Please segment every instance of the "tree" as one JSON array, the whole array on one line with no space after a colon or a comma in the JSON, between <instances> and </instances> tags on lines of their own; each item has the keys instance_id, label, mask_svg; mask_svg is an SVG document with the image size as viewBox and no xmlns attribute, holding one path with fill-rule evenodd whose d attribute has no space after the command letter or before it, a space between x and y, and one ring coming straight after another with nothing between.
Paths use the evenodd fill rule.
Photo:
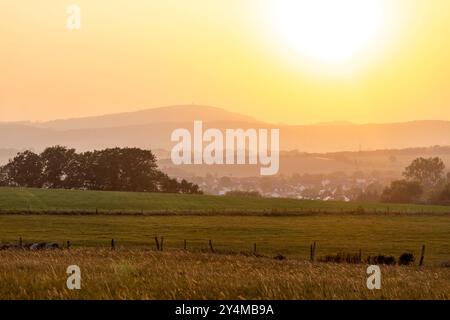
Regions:
<instances>
[{"instance_id":1,"label":"tree","mask_svg":"<svg viewBox=\"0 0 450 320\"><path fill-rule=\"evenodd\" d=\"M437 186L442 180L445 167L444 163L441 159L437 157L431 158L426 159L421 157L414 160L404 171L403 175L406 179L410 181L414 181L418 182L427 188L433 188Z\"/></svg>"},{"instance_id":2,"label":"tree","mask_svg":"<svg viewBox=\"0 0 450 320\"><path fill-rule=\"evenodd\" d=\"M450 183L446 183L443 187L436 192L432 198L432 202L434 203L445 204L450 204Z\"/></svg>"},{"instance_id":3,"label":"tree","mask_svg":"<svg viewBox=\"0 0 450 320\"><path fill-rule=\"evenodd\" d=\"M185 180L183 178L180 184L180 189L182 193L191 194L197 194L201 193L198 186Z\"/></svg>"},{"instance_id":4,"label":"tree","mask_svg":"<svg viewBox=\"0 0 450 320\"><path fill-rule=\"evenodd\" d=\"M68 164L73 158L75 154L75 149L69 149L60 145L52 147L46 148L40 155L41 160L43 164L43 178L44 186L51 188L62 188L66 186L64 181L67 177L67 168Z\"/></svg>"},{"instance_id":5,"label":"tree","mask_svg":"<svg viewBox=\"0 0 450 320\"><path fill-rule=\"evenodd\" d=\"M423 193L423 188L419 183L415 181L398 180L391 183L390 187L385 188L381 196L381 201L385 202L396 203L410 203L417 202L420 198Z\"/></svg>"},{"instance_id":6,"label":"tree","mask_svg":"<svg viewBox=\"0 0 450 320\"><path fill-rule=\"evenodd\" d=\"M165 173L162 178L159 180L161 181L160 184L159 189L161 192L170 193L180 193L180 185L176 179L168 177Z\"/></svg>"},{"instance_id":7,"label":"tree","mask_svg":"<svg viewBox=\"0 0 450 320\"><path fill-rule=\"evenodd\" d=\"M43 166L40 156L28 150L17 154L7 165L3 167L2 172L3 179L5 184L10 185L14 185L28 187L41 187L42 183L42 174Z\"/></svg>"},{"instance_id":8,"label":"tree","mask_svg":"<svg viewBox=\"0 0 450 320\"><path fill-rule=\"evenodd\" d=\"M360 192L356 198L357 201L369 202L375 202L380 200L380 195L383 191L383 187L380 183L376 182L375 182L368 185L365 190L361 191Z\"/></svg>"},{"instance_id":9,"label":"tree","mask_svg":"<svg viewBox=\"0 0 450 320\"><path fill-rule=\"evenodd\" d=\"M120 162L120 175L119 180L122 187L130 191L158 191L158 181L161 176L161 172L157 169L156 158L152 152L148 150L144 150L137 148L124 148L120 150L119 158Z\"/></svg>"},{"instance_id":10,"label":"tree","mask_svg":"<svg viewBox=\"0 0 450 320\"><path fill-rule=\"evenodd\" d=\"M78 154L76 152L69 160L65 166L64 171L66 175L64 181L64 187L70 189L92 189L92 186L89 182L89 177L92 176L91 164L91 160L92 152L86 152Z\"/></svg>"},{"instance_id":11,"label":"tree","mask_svg":"<svg viewBox=\"0 0 450 320\"><path fill-rule=\"evenodd\" d=\"M6 166L0 166L0 186L8 186L9 184L8 171L7 173Z\"/></svg>"},{"instance_id":12,"label":"tree","mask_svg":"<svg viewBox=\"0 0 450 320\"><path fill-rule=\"evenodd\" d=\"M0 185L9 185L31 187L64 188L118 191L149 192L198 193L202 193L198 185L189 182L183 179L181 183L157 169L156 156L149 150L144 150L137 148L111 148L92 152L76 153L75 150L60 146L55 146L44 150L40 155L27 151L20 153L4 167L0 167Z\"/></svg>"},{"instance_id":13,"label":"tree","mask_svg":"<svg viewBox=\"0 0 450 320\"><path fill-rule=\"evenodd\" d=\"M229 177L225 176L224 176L220 178L219 183L219 184L221 187L230 188L233 186L233 182L232 181Z\"/></svg>"},{"instance_id":14,"label":"tree","mask_svg":"<svg viewBox=\"0 0 450 320\"><path fill-rule=\"evenodd\" d=\"M93 189L101 190L154 192L158 191L158 183L162 173L157 169L156 158L151 151L134 148L111 148L83 155L88 158L89 165L86 176L86 185Z\"/></svg>"}]
</instances>

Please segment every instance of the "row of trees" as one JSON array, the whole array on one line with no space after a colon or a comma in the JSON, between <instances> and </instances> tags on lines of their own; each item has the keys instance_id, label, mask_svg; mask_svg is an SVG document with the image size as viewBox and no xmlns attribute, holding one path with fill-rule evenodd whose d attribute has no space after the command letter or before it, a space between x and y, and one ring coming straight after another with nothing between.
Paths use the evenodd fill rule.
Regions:
<instances>
[{"instance_id":1,"label":"row of trees","mask_svg":"<svg viewBox=\"0 0 450 320\"><path fill-rule=\"evenodd\" d=\"M196 194L201 192L198 185L183 180L179 181L170 177L158 169L155 155L149 150L144 150L137 148L113 148L80 153L62 146L55 146L45 149L40 155L28 150L17 154L6 166L0 167L0 185L29 187L79 189L118 191L182 193Z\"/></svg>"},{"instance_id":2,"label":"row of trees","mask_svg":"<svg viewBox=\"0 0 450 320\"><path fill-rule=\"evenodd\" d=\"M384 202L411 203L422 203L445 204L450 204L450 173L445 174L445 166L442 160L436 156L432 158L417 158L407 167L403 173L404 179L393 181L389 187L385 188L380 199Z\"/></svg>"}]
</instances>

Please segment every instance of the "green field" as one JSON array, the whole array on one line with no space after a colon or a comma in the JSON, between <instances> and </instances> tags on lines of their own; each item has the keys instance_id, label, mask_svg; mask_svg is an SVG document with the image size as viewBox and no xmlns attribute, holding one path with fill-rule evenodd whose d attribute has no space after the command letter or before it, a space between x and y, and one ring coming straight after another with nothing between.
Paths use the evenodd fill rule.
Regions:
<instances>
[{"instance_id":1,"label":"green field","mask_svg":"<svg viewBox=\"0 0 450 320\"><path fill-rule=\"evenodd\" d=\"M410 251L418 255L422 244L426 245L426 262L432 264L437 264L450 259L450 215L446 206L389 205L389 214L386 204L361 204L338 202L304 201L289 199L243 198L193 195L55 190L16 188L0 188L0 243L17 242L20 236L25 242L56 241L64 243L69 239L74 247L108 246L113 237L118 246L155 248L154 236L164 237L164 248L169 249L181 249L186 239L189 250L208 250L208 241L212 240L217 252L250 252L256 242L258 253L265 255L279 254L302 259L308 259L310 244L315 240L318 245L318 256L343 252L357 252L361 249L364 257L368 255L383 254L398 256L405 251Z\"/></svg>"},{"instance_id":2,"label":"green field","mask_svg":"<svg viewBox=\"0 0 450 320\"><path fill-rule=\"evenodd\" d=\"M0 213L89 213L110 214L174 214L178 213L189 214L267 214L278 215L326 212L330 213L351 212L360 212L362 207L366 213L423 213L446 214L450 213L450 207L403 204L359 203L312 201L289 199L261 198L229 197L217 196L150 193L112 192L96 191L64 190L52 190L25 188L8 188L2 187L0 191Z\"/></svg>"},{"instance_id":3,"label":"green field","mask_svg":"<svg viewBox=\"0 0 450 320\"><path fill-rule=\"evenodd\" d=\"M410 216L352 215L339 214L335 215L318 215L273 217L269 216L154 216L87 215L83 216L67 215L0 215L0 242L16 242L21 236L24 242L41 241L57 241L64 243L69 239L73 246L91 246L108 247L113 237L117 246L155 248L154 236L164 237L164 248L168 250L175 249L183 249L185 239L189 251L208 250L208 241L212 240L215 249L220 252L250 252L256 242L258 253L271 256L281 254L291 258L308 259L310 244L316 240L318 245L317 256L342 252L357 252L361 249L364 257L368 255L383 254L398 256L405 251L411 251L417 256L423 243L426 244L426 264L439 264L450 259L450 216Z\"/></svg>"}]
</instances>

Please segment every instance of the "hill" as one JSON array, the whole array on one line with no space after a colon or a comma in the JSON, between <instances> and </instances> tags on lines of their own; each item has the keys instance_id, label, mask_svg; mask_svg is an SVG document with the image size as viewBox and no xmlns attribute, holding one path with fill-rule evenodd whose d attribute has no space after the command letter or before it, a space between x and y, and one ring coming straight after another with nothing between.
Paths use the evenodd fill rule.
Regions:
<instances>
[{"instance_id":1,"label":"hill","mask_svg":"<svg viewBox=\"0 0 450 320\"><path fill-rule=\"evenodd\" d=\"M440 145L450 145L450 121L420 121L384 124L355 124L344 122L324 123L313 125L277 125L258 121L251 117L230 112L223 109L206 106L188 105L186 106L173 106L149 109L140 111L83 118L59 120L40 123L0 123L0 134L9 139L1 139L0 148L29 149L41 150L48 146L59 144L75 148L80 151L110 147L134 147L170 150L174 144L170 141L170 135L174 129L181 128L192 129L194 120L202 120L205 128L216 128L222 130L229 128L280 128L280 150L299 150L303 152L328 152L425 147Z\"/></svg>"},{"instance_id":2,"label":"hill","mask_svg":"<svg viewBox=\"0 0 450 320\"><path fill-rule=\"evenodd\" d=\"M173 106L159 107L124 113L110 114L99 116L69 119L63 119L33 124L43 128L62 130L73 130L99 128L123 127L130 126L135 126L160 122L164 123L173 122L190 122L200 119L206 122L217 121L255 122L255 118L227 111L217 107L198 105L177 105Z\"/></svg>"}]
</instances>

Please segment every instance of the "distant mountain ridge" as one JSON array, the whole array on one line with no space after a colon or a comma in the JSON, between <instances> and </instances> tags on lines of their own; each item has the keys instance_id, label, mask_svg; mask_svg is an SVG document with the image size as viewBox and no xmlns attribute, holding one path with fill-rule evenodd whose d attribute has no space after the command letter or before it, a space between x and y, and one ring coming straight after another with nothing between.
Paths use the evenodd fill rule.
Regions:
<instances>
[{"instance_id":1,"label":"distant mountain ridge","mask_svg":"<svg viewBox=\"0 0 450 320\"><path fill-rule=\"evenodd\" d=\"M230 128L280 128L280 150L299 150L305 152L328 152L425 147L439 145L443 146L450 145L450 121L436 121L432 120L381 124L354 124L340 121L313 125L277 125L259 121L252 117L209 106L186 105L164 107L126 113L35 123L0 123L0 148L25 149L41 150L48 146L59 144L75 148L80 151L112 147L134 146L144 148L170 150L174 144L170 140L171 131L178 128L186 128L192 130L193 120L202 120L205 128L216 128L223 130Z\"/></svg>"},{"instance_id":2,"label":"distant mountain ridge","mask_svg":"<svg viewBox=\"0 0 450 320\"><path fill-rule=\"evenodd\" d=\"M341 126L350 125L354 125L354 123L347 121L332 121L328 122L320 122L315 124L315 125L320 126Z\"/></svg>"},{"instance_id":3,"label":"distant mountain ridge","mask_svg":"<svg viewBox=\"0 0 450 320\"><path fill-rule=\"evenodd\" d=\"M159 122L178 122L182 119L183 122L188 121L200 120L207 121L224 121L257 122L254 118L236 113L230 112L220 108L210 106L196 105L176 105L147 109L131 112L110 114L98 116L87 117L68 119L62 119L38 123L29 123L30 125L45 128L61 130L71 130L84 129L105 128L118 127L138 125L142 125Z\"/></svg>"}]
</instances>

